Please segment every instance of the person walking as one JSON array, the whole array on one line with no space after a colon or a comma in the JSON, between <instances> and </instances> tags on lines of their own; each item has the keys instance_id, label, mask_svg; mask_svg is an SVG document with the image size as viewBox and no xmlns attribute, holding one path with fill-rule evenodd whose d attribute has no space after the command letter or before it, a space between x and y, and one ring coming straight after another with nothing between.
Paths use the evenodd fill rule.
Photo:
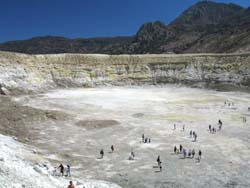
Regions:
<instances>
[{"instance_id":1,"label":"person walking","mask_svg":"<svg viewBox=\"0 0 250 188\"><path fill-rule=\"evenodd\" d=\"M160 156L158 156L157 159L158 166L160 166L161 163Z\"/></svg>"},{"instance_id":2,"label":"person walking","mask_svg":"<svg viewBox=\"0 0 250 188\"><path fill-rule=\"evenodd\" d=\"M195 137L196 133L197 132L193 131L193 137Z\"/></svg>"},{"instance_id":3,"label":"person walking","mask_svg":"<svg viewBox=\"0 0 250 188\"><path fill-rule=\"evenodd\" d=\"M177 152L177 148L178 147L174 146L174 151L175 155Z\"/></svg>"},{"instance_id":4,"label":"person walking","mask_svg":"<svg viewBox=\"0 0 250 188\"><path fill-rule=\"evenodd\" d=\"M180 148L180 152L182 152L183 147L180 143L180 147L178 148Z\"/></svg>"},{"instance_id":5,"label":"person walking","mask_svg":"<svg viewBox=\"0 0 250 188\"><path fill-rule=\"evenodd\" d=\"M192 153L190 148L188 151L188 158L191 158Z\"/></svg>"},{"instance_id":6,"label":"person walking","mask_svg":"<svg viewBox=\"0 0 250 188\"><path fill-rule=\"evenodd\" d=\"M71 177L71 168L69 164L68 163L66 172L68 177Z\"/></svg>"},{"instance_id":7,"label":"person walking","mask_svg":"<svg viewBox=\"0 0 250 188\"><path fill-rule=\"evenodd\" d=\"M58 168L60 169L60 172L63 177L64 175L64 167L61 163Z\"/></svg>"},{"instance_id":8,"label":"person walking","mask_svg":"<svg viewBox=\"0 0 250 188\"><path fill-rule=\"evenodd\" d=\"M185 159L187 154L186 149L183 149L183 158Z\"/></svg>"},{"instance_id":9,"label":"person walking","mask_svg":"<svg viewBox=\"0 0 250 188\"><path fill-rule=\"evenodd\" d=\"M195 132L194 138L194 142L198 141L197 140L197 134Z\"/></svg>"},{"instance_id":10,"label":"person walking","mask_svg":"<svg viewBox=\"0 0 250 188\"><path fill-rule=\"evenodd\" d=\"M190 138L191 138L193 134L192 129L190 132Z\"/></svg>"},{"instance_id":11,"label":"person walking","mask_svg":"<svg viewBox=\"0 0 250 188\"><path fill-rule=\"evenodd\" d=\"M193 149L192 152L192 158L194 158L195 154L195 149Z\"/></svg>"},{"instance_id":12,"label":"person walking","mask_svg":"<svg viewBox=\"0 0 250 188\"><path fill-rule=\"evenodd\" d=\"M219 125L222 125L222 122L219 118L218 124L219 122Z\"/></svg>"},{"instance_id":13,"label":"person walking","mask_svg":"<svg viewBox=\"0 0 250 188\"><path fill-rule=\"evenodd\" d=\"M202 153L200 149L198 155L198 160L200 163L201 159Z\"/></svg>"},{"instance_id":14,"label":"person walking","mask_svg":"<svg viewBox=\"0 0 250 188\"><path fill-rule=\"evenodd\" d=\"M104 156L104 150L102 148L100 152L101 158L101 160Z\"/></svg>"},{"instance_id":15,"label":"person walking","mask_svg":"<svg viewBox=\"0 0 250 188\"><path fill-rule=\"evenodd\" d=\"M115 146L111 145L111 150L112 154L114 151L114 147Z\"/></svg>"},{"instance_id":16,"label":"person walking","mask_svg":"<svg viewBox=\"0 0 250 188\"><path fill-rule=\"evenodd\" d=\"M135 154L134 151L131 151L131 156L133 160L135 158Z\"/></svg>"}]
</instances>

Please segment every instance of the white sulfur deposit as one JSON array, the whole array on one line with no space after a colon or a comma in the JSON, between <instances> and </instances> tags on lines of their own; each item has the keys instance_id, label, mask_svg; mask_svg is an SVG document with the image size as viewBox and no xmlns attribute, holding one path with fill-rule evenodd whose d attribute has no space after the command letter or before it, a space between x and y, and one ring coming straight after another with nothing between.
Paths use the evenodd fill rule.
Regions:
<instances>
[{"instance_id":1,"label":"white sulfur deposit","mask_svg":"<svg viewBox=\"0 0 250 188\"><path fill-rule=\"evenodd\" d=\"M35 165L30 162L25 160L24 157L29 158L37 158L31 150L27 148L23 145L11 138L6 136L0 135L0 188L66 188L70 179L66 179L61 177L55 177L51 176L52 171L53 169L49 163L39 164ZM103 181L85 180L73 180L77 188L96 188L94 187L103 188L121 188L114 184L107 182Z\"/></svg>"}]
</instances>

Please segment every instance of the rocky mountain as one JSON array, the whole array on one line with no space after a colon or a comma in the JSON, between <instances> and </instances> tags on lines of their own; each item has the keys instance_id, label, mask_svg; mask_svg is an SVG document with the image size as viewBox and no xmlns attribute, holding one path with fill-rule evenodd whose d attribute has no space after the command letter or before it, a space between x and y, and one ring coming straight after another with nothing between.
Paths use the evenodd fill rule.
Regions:
<instances>
[{"instance_id":1,"label":"rocky mountain","mask_svg":"<svg viewBox=\"0 0 250 188\"><path fill-rule=\"evenodd\" d=\"M234 52L250 52L250 8L246 9L235 4L218 3L209 1L201 1L190 7L175 19L174 21L167 25L159 21L143 24L134 36L127 37L123 37L76 39L69 39L62 37L54 37L50 36L42 37L36 37L28 40L7 42L0 44L0 50L27 53L31 54L60 53L96 53L117 54L121 54L172 53L211 53Z\"/></svg>"}]
</instances>

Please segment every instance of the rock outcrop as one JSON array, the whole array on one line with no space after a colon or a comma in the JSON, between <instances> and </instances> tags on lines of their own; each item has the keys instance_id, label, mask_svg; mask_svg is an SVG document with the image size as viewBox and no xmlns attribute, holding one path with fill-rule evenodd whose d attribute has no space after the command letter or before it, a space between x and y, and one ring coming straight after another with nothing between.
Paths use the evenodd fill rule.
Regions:
<instances>
[{"instance_id":1,"label":"rock outcrop","mask_svg":"<svg viewBox=\"0 0 250 188\"><path fill-rule=\"evenodd\" d=\"M11 92L24 91L42 91L40 90L62 87L90 87L110 85L126 85L161 84L174 83L189 84L195 86L231 86L245 88L250 88L250 54L195 54L175 55L171 54L167 55L127 55L69 54L43 55L30 55L6 52L0 52L0 84Z\"/></svg>"}]
</instances>

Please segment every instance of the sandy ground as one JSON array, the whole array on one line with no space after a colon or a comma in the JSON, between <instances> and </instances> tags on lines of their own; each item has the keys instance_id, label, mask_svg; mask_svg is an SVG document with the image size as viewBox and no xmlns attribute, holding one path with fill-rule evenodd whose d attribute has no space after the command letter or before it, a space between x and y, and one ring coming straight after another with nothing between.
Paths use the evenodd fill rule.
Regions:
<instances>
[{"instance_id":1,"label":"sandy ground","mask_svg":"<svg viewBox=\"0 0 250 188\"><path fill-rule=\"evenodd\" d=\"M125 188L158 187L250 187L250 113L247 108L250 104L250 94L239 92L219 92L208 90L185 88L180 88L172 86L164 87L106 88L84 89L58 90L49 93L32 96L17 97L12 99L20 104L32 107L41 110L55 110L71 118L48 118L44 121L26 125L32 145L36 146L38 150L44 157L55 165L62 163L72 165L72 172L75 177L83 177L111 181ZM181 144L187 149L201 150L203 154L200 164L196 159L181 159L183 155L174 155L173 147ZM209 133L208 128L209 123L218 129L217 123L220 118L223 123L222 130L214 134ZM161 156L163 172L158 172L156 159L159 154ZM191 129L198 134L197 142L193 142L189 135ZM151 143L142 143L141 138L142 133L151 138ZM132 148L135 153L135 160L128 160ZM104 148L105 155L103 159L99 159L99 151ZM224 105L224 101L233 102L233 106ZM115 147L114 153L110 153L111 144ZM247 117L247 123L243 122L242 117ZM175 123L177 130L172 130ZM181 130L185 123L185 131Z\"/></svg>"}]
</instances>

